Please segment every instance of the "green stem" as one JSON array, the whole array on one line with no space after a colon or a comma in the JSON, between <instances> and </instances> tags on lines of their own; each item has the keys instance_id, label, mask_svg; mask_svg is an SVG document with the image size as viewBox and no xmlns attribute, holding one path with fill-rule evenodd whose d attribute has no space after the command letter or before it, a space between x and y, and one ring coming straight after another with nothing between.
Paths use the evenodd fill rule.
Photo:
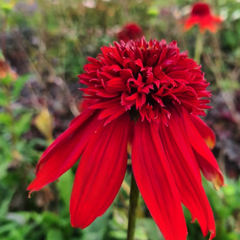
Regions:
<instances>
[{"instance_id":1,"label":"green stem","mask_svg":"<svg viewBox=\"0 0 240 240\"><path fill-rule=\"evenodd\" d=\"M6 39L7 35L6 37L7 29L8 17L8 13L6 13L6 15L3 21L2 28L2 34L3 32L2 36L1 45L2 53L5 59L6 57Z\"/></svg>"},{"instance_id":2,"label":"green stem","mask_svg":"<svg viewBox=\"0 0 240 240\"><path fill-rule=\"evenodd\" d=\"M134 236L136 220L138 200L139 196L139 192L134 176L132 172L131 184L130 197L130 201L128 223L127 240L134 240Z\"/></svg>"},{"instance_id":3,"label":"green stem","mask_svg":"<svg viewBox=\"0 0 240 240\"><path fill-rule=\"evenodd\" d=\"M10 122L11 120L10 127L10 131L12 143L12 151L13 153L16 149L17 141L17 137L15 133L14 116L12 109L11 102L11 93L9 87L6 87L5 92L5 94L7 98L8 103L6 107L5 108L6 111L9 115L11 119Z\"/></svg>"},{"instance_id":4,"label":"green stem","mask_svg":"<svg viewBox=\"0 0 240 240\"><path fill-rule=\"evenodd\" d=\"M199 31L197 37L196 41L195 52L194 60L199 64L200 64L201 57L203 50L203 36Z\"/></svg>"}]
</instances>

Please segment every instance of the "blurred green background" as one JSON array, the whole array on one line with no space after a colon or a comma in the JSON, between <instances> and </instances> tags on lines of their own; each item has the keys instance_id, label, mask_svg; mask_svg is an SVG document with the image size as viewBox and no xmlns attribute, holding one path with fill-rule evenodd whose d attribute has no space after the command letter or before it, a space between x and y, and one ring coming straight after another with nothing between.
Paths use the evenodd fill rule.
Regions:
<instances>
[{"instance_id":1,"label":"blurred green background","mask_svg":"<svg viewBox=\"0 0 240 240\"><path fill-rule=\"evenodd\" d=\"M117 39L117 34L126 23L134 22L142 27L146 39L155 38L159 40L163 38L169 41L176 40L182 52L188 49L190 57L194 57L198 28L196 27L187 32L183 32L182 19L188 15L192 1L178 0L161 1L157 0L33 0L14 1L0 0L0 42L1 50L0 59L7 61L19 76L15 80L10 75L0 80L0 240L122 240L126 239L127 220L129 201L130 165L123 185L117 197L109 210L89 227L83 230L71 228L69 217L69 200L76 166L63 175L58 181L35 193L29 199L26 188L34 177L36 163L47 146L68 127L70 120L79 113L78 109L81 96L77 75L82 72L87 56L97 56L102 45L108 45ZM207 80L211 82L211 89L213 93L212 103L213 109L208 111L206 121L216 132L217 144L214 153L226 178L227 186L216 192L210 183L202 180L214 213L217 227L217 240L240 240L240 181L238 180L240 171L240 56L240 0L213 0L206 3L211 4L213 12L220 15L224 20L218 32L214 34L207 32L203 35L204 46L200 61ZM137 227L135 236L136 240L150 240L163 239L148 211L142 199L139 200ZM190 213L184 208L189 231L188 240L208 239L202 236L198 223L192 224ZM0 63L0 74L6 70Z\"/></svg>"}]
</instances>

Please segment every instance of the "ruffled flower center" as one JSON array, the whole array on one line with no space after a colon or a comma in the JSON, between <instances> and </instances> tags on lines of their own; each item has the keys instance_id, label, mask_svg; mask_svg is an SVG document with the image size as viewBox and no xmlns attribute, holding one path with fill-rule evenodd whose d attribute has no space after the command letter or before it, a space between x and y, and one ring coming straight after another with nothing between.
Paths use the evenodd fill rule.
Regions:
<instances>
[{"instance_id":1,"label":"ruffled flower center","mask_svg":"<svg viewBox=\"0 0 240 240\"><path fill-rule=\"evenodd\" d=\"M84 67L85 72L79 76L80 82L86 84L88 88L82 89L88 99L96 100L96 104L91 108L99 108L106 109L104 114L102 114L102 118L112 115L120 116L124 111L129 111L131 119L135 119L140 116L142 120L147 119L149 122L154 121L158 122L163 121L167 124L170 113L169 109L176 105L182 105L188 112L200 115L204 115L204 109L209 108L206 104L209 103L208 97L210 97L210 93L205 89L208 85L200 68L201 68L197 63L187 57L187 52L180 53L175 41L167 45L164 39L160 42L155 40L148 42L143 38L138 41L131 41L127 43L121 42L121 44L116 43L112 46L102 48L102 54L98 55L97 59L92 58L88 58L90 63Z\"/></svg>"},{"instance_id":2,"label":"ruffled flower center","mask_svg":"<svg viewBox=\"0 0 240 240\"><path fill-rule=\"evenodd\" d=\"M201 17L205 16L210 15L210 9L208 5L204 3L198 3L200 4L195 4L192 9L191 14L194 15Z\"/></svg>"}]
</instances>

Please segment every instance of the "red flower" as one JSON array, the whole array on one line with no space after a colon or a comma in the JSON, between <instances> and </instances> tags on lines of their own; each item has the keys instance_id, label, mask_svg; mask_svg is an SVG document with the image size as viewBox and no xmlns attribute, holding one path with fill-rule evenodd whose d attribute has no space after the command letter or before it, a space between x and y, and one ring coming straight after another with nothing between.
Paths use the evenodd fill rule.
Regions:
<instances>
[{"instance_id":1,"label":"red flower","mask_svg":"<svg viewBox=\"0 0 240 240\"><path fill-rule=\"evenodd\" d=\"M143 33L141 27L134 23L130 23L126 25L125 25L122 30L118 33L118 39L119 41L122 40L125 42L129 41L130 40L135 40L140 39L143 35Z\"/></svg>"},{"instance_id":2,"label":"red flower","mask_svg":"<svg viewBox=\"0 0 240 240\"><path fill-rule=\"evenodd\" d=\"M90 106L71 122L70 126L43 154L37 166L36 177L27 189L31 191L36 191L57 179L81 158L76 175L73 187L70 205L71 222L74 227L84 228L93 222L95 218L102 215L112 203L123 181L127 165L127 147L129 143L132 150L132 165L135 178L140 191L152 216L167 240L186 239L187 231L182 208L182 203L191 211L193 221L197 218L204 236L210 231L212 239L215 235L215 225L212 211L202 185L200 172L218 188L223 185L223 178L216 161L205 141L213 148L215 141L214 133L197 115L205 115L204 110L208 108L207 104L211 95L206 89L208 85L200 66L187 56L186 52L180 53L176 42L166 44L165 40L147 42L143 39L135 41L116 43L112 46L102 48L97 58L88 58L89 63L84 66L85 73L79 76L80 82L86 84L87 88L81 89L85 94L85 101L90 101Z\"/></svg>"},{"instance_id":3,"label":"red flower","mask_svg":"<svg viewBox=\"0 0 240 240\"><path fill-rule=\"evenodd\" d=\"M191 13L189 17L185 22L184 28L186 29L184 30L188 30L191 28L195 25L199 25L200 31L202 33L206 30L208 30L213 33L217 32L218 26L223 20L218 16L213 15L211 14L209 5L206 3L195 3L192 7Z\"/></svg>"},{"instance_id":4,"label":"red flower","mask_svg":"<svg viewBox=\"0 0 240 240\"><path fill-rule=\"evenodd\" d=\"M0 60L0 80L6 78L8 76L9 76L13 79L11 80L16 80L18 76L17 76L16 72L15 72L12 70L7 62L1 59Z\"/></svg>"}]
</instances>

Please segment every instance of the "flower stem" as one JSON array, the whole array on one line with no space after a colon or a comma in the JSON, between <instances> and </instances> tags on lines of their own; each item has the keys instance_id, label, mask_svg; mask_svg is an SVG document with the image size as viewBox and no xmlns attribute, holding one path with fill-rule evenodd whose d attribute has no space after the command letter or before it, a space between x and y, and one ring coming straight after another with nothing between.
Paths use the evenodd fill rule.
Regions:
<instances>
[{"instance_id":1,"label":"flower stem","mask_svg":"<svg viewBox=\"0 0 240 240\"><path fill-rule=\"evenodd\" d=\"M134 240L135 225L136 221L137 209L139 195L139 191L133 174L132 172L131 183L130 198L129 215L128 219L129 219L128 223L127 240Z\"/></svg>"},{"instance_id":2,"label":"flower stem","mask_svg":"<svg viewBox=\"0 0 240 240\"><path fill-rule=\"evenodd\" d=\"M7 35L6 37L8 22L8 13L6 13L5 18L3 20L2 29L1 29L3 34L2 35L1 45L2 53L5 59L6 57L6 39Z\"/></svg>"},{"instance_id":3,"label":"flower stem","mask_svg":"<svg viewBox=\"0 0 240 240\"><path fill-rule=\"evenodd\" d=\"M195 52L194 60L199 64L200 64L201 57L203 50L203 35L199 32L198 32L196 41Z\"/></svg>"}]
</instances>

